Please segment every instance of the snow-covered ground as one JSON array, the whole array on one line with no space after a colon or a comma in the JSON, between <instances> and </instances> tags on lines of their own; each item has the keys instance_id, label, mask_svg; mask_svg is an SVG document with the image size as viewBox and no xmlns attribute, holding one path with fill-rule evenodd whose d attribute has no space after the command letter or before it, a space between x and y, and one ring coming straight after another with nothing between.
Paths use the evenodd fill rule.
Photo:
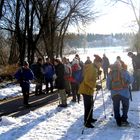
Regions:
<instances>
[{"instance_id":1,"label":"snow-covered ground","mask_svg":"<svg viewBox=\"0 0 140 140\"><path fill-rule=\"evenodd\" d=\"M58 102L49 105L38 109L18 118L14 118L6 116L1 116L0 127L0 140L140 140L140 121L139 117L140 113L140 91L136 92L132 92L133 101L130 103L129 116L128 120L132 126L128 127L117 127L114 119L112 115L112 102L110 96L110 91L106 90L101 91L97 94L97 98L95 102L94 111L93 116L99 120L94 124L96 128L88 129L83 127L83 116L84 112L83 101L80 101L80 103L71 103L69 98L68 107L63 109L57 107ZM8 91L12 94L15 96L21 89L15 85L12 87L6 87L4 92L4 89L0 89L0 97L7 96ZM126 64L130 64L131 60L128 60L126 53L121 52L112 54L108 52L110 58L112 62L116 56L114 55L120 55ZM88 54L92 59L94 54L86 53L85 59ZM103 105L103 96L104 99L105 111ZM84 128L84 134L81 133Z\"/></svg>"},{"instance_id":2,"label":"snow-covered ground","mask_svg":"<svg viewBox=\"0 0 140 140\"><path fill-rule=\"evenodd\" d=\"M140 120L139 121L140 103L140 92L133 92L133 100L130 105L129 116L129 121L133 123L131 127L117 127L114 118L111 116L112 112L112 102L110 98L110 94L107 90L103 91L105 102L105 110L104 112L102 96L102 92L101 90L97 96L97 99L95 103L94 113L94 117L98 119L98 123L95 123L95 128L91 129L85 128L82 135L83 125L83 100L79 104L75 103L69 102L69 106L67 108L61 109L56 106L59 103L51 104L46 107L41 108L33 112L32 111L28 114L17 118L14 118L6 116L2 116L2 119L0 123L0 140L56 140L140 140L140 130L139 126ZM106 119L105 117L106 114Z\"/></svg>"}]
</instances>

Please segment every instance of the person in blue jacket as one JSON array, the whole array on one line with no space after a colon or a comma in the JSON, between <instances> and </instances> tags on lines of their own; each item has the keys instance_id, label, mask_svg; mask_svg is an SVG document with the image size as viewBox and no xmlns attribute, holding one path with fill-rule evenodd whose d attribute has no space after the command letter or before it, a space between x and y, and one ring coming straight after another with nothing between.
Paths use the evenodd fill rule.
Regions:
<instances>
[{"instance_id":1,"label":"person in blue jacket","mask_svg":"<svg viewBox=\"0 0 140 140\"><path fill-rule=\"evenodd\" d=\"M50 89L51 91L51 93L53 93L54 85L53 86L54 79L53 81L53 76L55 73L55 69L53 65L50 60L50 58L46 58L46 62L43 66L43 70L45 79L46 89L46 94L50 93L49 92ZM49 86L50 83L50 88Z\"/></svg>"},{"instance_id":2,"label":"person in blue jacket","mask_svg":"<svg viewBox=\"0 0 140 140\"><path fill-rule=\"evenodd\" d=\"M23 64L24 65L20 68L18 70L15 74L14 77L17 79L20 84L22 90L23 96L23 103L25 107L29 107L29 102L28 104L29 98L30 83L31 82L29 81L34 79L34 75L32 71L29 67L29 63L26 61L24 61Z\"/></svg>"},{"instance_id":3,"label":"person in blue jacket","mask_svg":"<svg viewBox=\"0 0 140 140\"><path fill-rule=\"evenodd\" d=\"M124 125L128 125L130 123L127 120L128 116L129 104L130 94L130 90L129 85L133 83L133 76L129 74L129 73L126 69L122 69L120 63L116 63L110 66L110 68L111 70L107 78L107 88L111 91L111 95L113 103L114 117L116 120L117 125L120 126ZM122 116L120 113L120 103L122 103ZM114 74L112 74L116 72L120 72L117 74L115 74L116 76L116 79L114 78L115 76L113 76Z\"/></svg>"}]
</instances>

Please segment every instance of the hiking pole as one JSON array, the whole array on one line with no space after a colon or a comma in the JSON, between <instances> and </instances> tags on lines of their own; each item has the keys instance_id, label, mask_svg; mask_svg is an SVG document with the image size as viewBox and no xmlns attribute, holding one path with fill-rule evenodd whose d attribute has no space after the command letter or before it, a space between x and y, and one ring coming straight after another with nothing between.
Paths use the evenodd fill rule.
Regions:
<instances>
[{"instance_id":1,"label":"hiking pole","mask_svg":"<svg viewBox=\"0 0 140 140\"><path fill-rule=\"evenodd\" d=\"M103 102L103 106L105 118L106 118L106 110L104 98L103 92L103 88L101 79L101 75L100 78L101 90Z\"/></svg>"},{"instance_id":2,"label":"hiking pole","mask_svg":"<svg viewBox=\"0 0 140 140\"><path fill-rule=\"evenodd\" d=\"M84 131L85 127L89 118L91 114L91 112L94 108L94 104L98 93L98 90L95 94L94 100L93 101L92 106L90 110L87 118L83 128L82 131L81 135L82 134L84 133Z\"/></svg>"},{"instance_id":3,"label":"hiking pole","mask_svg":"<svg viewBox=\"0 0 140 140\"><path fill-rule=\"evenodd\" d=\"M129 84L129 89L130 95L130 99L132 102L132 97L131 86Z\"/></svg>"}]
</instances>

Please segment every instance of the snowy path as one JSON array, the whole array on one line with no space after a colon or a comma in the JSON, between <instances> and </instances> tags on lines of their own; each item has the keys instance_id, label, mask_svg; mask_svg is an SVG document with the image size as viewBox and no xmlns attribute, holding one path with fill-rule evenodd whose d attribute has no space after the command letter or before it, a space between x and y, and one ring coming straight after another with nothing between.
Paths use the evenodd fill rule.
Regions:
<instances>
[{"instance_id":1,"label":"snowy path","mask_svg":"<svg viewBox=\"0 0 140 140\"><path fill-rule=\"evenodd\" d=\"M11 118L4 116L6 117L3 116L2 120L0 123L0 140L16 140L14 139L23 140L78 140L139 140L140 138L140 128L136 126L140 123L139 115L140 109L140 92L136 92L132 93L133 95L133 102L130 103L129 120L129 121L133 123L132 127L121 127L121 128L116 126L115 121L113 117L111 117L112 111L112 102L110 98L110 94L107 90L104 94L105 103L106 109L106 118L105 120L104 112L102 96L101 92L97 95L97 99L95 103L94 113L94 117L99 119L97 120L104 120L103 122L101 121L95 123L95 128L91 129L86 129L85 128L83 136L81 133L83 128L83 101L79 102L81 104L69 102L69 107L62 109L57 108L57 103L50 105L46 106L48 107L41 108L35 111L21 117L17 118Z\"/></svg>"}]
</instances>

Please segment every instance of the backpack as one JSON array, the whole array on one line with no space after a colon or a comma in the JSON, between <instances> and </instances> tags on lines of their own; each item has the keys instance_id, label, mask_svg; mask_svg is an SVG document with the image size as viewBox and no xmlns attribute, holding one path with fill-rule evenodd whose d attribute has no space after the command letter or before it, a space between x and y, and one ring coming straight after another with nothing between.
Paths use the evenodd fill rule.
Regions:
<instances>
[{"instance_id":1,"label":"backpack","mask_svg":"<svg viewBox=\"0 0 140 140\"><path fill-rule=\"evenodd\" d=\"M71 75L71 67L65 64L64 67L65 76L66 75Z\"/></svg>"},{"instance_id":2,"label":"backpack","mask_svg":"<svg viewBox=\"0 0 140 140\"><path fill-rule=\"evenodd\" d=\"M77 83L81 83L82 82L84 78L83 74L83 70L80 70L73 72L73 74L72 74Z\"/></svg>"},{"instance_id":3,"label":"backpack","mask_svg":"<svg viewBox=\"0 0 140 140\"><path fill-rule=\"evenodd\" d=\"M122 77L124 71L122 70L115 69L115 70L110 71L109 76L110 74L111 80L111 84L110 82L111 86L110 84L111 90L120 90L128 87L128 83L126 83L124 77L123 79L123 75Z\"/></svg>"}]
</instances>

